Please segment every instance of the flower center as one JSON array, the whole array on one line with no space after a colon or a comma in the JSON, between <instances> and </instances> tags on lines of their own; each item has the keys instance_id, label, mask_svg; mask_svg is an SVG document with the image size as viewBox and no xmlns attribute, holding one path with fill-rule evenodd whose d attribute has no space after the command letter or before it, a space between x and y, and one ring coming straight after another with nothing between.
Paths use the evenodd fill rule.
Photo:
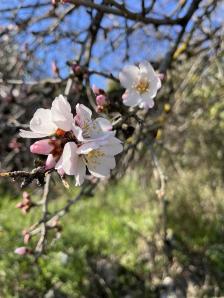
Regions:
<instances>
[{"instance_id":1,"label":"flower center","mask_svg":"<svg viewBox=\"0 0 224 298\"><path fill-rule=\"evenodd\" d=\"M90 138L94 136L95 135L99 134L101 131L100 127L95 123L84 122L82 129L83 131L83 137L88 138Z\"/></svg>"},{"instance_id":2,"label":"flower center","mask_svg":"<svg viewBox=\"0 0 224 298\"><path fill-rule=\"evenodd\" d=\"M147 79L141 78L139 81L134 87L140 94L142 94L148 91L149 91L150 87L150 83Z\"/></svg>"},{"instance_id":3,"label":"flower center","mask_svg":"<svg viewBox=\"0 0 224 298\"><path fill-rule=\"evenodd\" d=\"M55 133L55 135L59 137L63 137L64 136L66 132L63 130L59 128L58 128Z\"/></svg>"},{"instance_id":4,"label":"flower center","mask_svg":"<svg viewBox=\"0 0 224 298\"><path fill-rule=\"evenodd\" d=\"M82 126L81 129L82 127L83 132L83 136L87 138L90 137L91 128L89 123L86 121L85 121Z\"/></svg>"},{"instance_id":5,"label":"flower center","mask_svg":"<svg viewBox=\"0 0 224 298\"><path fill-rule=\"evenodd\" d=\"M93 164L99 164L99 160L97 160L105 155L102 151L98 150L93 150L89 152L86 157L87 161L87 162L91 162Z\"/></svg>"}]
</instances>

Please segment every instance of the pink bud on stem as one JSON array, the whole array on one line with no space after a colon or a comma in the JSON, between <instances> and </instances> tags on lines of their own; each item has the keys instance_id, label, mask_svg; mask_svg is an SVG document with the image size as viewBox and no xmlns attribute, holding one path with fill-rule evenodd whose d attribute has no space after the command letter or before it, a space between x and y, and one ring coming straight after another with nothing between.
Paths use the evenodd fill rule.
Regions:
<instances>
[{"instance_id":1,"label":"pink bud on stem","mask_svg":"<svg viewBox=\"0 0 224 298\"><path fill-rule=\"evenodd\" d=\"M30 146L30 151L35 154L39 154L46 155L50 154L51 152L54 148L53 144L52 144L50 139L43 139L45 140L41 140L36 142Z\"/></svg>"},{"instance_id":2,"label":"pink bud on stem","mask_svg":"<svg viewBox=\"0 0 224 298\"><path fill-rule=\"evenodd\" d=\"M14 252L15 253L21 256L23 256L31 253L31 250L29 248L25 247L19 247L15 249Z\"/></svg>"},{"instance_id":3,"label":"pink bud on stem","mask_svg":"<svg viewBox=\"0 0 224 298\"><path fill-rule=\"evenodd\" d=\"M102 106L106 105L106 96L101 94L96 97L96 101L97 105Z\"/></svg>"}]
</instances>

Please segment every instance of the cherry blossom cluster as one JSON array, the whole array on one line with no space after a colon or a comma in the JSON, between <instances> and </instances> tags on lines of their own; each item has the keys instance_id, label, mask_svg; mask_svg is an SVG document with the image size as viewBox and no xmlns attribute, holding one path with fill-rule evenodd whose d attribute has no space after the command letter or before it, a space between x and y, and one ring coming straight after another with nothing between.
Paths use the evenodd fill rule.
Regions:
<instances>
[{"instance_id":1,"label":"cherry blossom cluster","mask_svg":"<svg viewBox=\"0 0 224 298\"><path fill-rule=\"evenodd\" d=\"M55 98L50 109L38 108L30 122L30 131L24 130L20 130L20 136L24 138L43 138L30 146L31 153L47 155L45 164L46 170L55 169L63 177L65 174L74 176L76 181L76 186L80 185L84 182L87 172L98 178L109 177L110 171L116 167L115 156L123 150L122 142L116 137L109 120L100 117L93 120L91 110L83 104L77 104L75 108L76 112L73 116L71 107L66 98L61 95ZM158 90L161 86L161 81L159 76L154 70L150 63L144 61L137 66L133 65L125 66L119 75L121 85L127 89L122 97L125 105L132 107L138 106L145 109L154 107L154 99ZM98 88L93 85L93 92L96 96L97 110L98 113L104 111L107 104L107 96L104 90Z\"/></svg>"},{"instance_id":2,"label":"cherry blossom cluster","mask_svg":"<svg viewBox=\"0 0 224 298\"><path fill-rule=\"evenodd\" d=\"M53 169L61 176L68 175L75 177L75 185L80 186L84 181L88 174L98 178L102 178L109 177L111 171L116 165L115 156L123 151L123 146L121 141L115 136L115 132L110 121L104 117L100 117L93 119L91 110L83 104L76 104L73 109L68 101L63 95L59 95L53 101L50 109L39 108L34 114L30 122L30 130L20 130L20 136L26 138L41 139L30 145L30 151L35 154L45 155L44 173ZM126 89L123 95L123 104L129 107L137 107L147 110L154 107L154 99L161 85L161 76L155 72L150 63L146 62L141 62L138 67L134 65L125 66L119 75L121 85ZM110 111L111 98L104 90L93 85L92 91L96 99L96 112L106 114ZM22 201L15 206L20 209L25 214L38 205L30 199L32 197L24 191ZM35 254L33 250L25 246L15 248L15 253L21 256L31 254ZM83 69L77 64L73 64L72 67L74 74L83 78L88 72L84 67ZM28 244L32 236L31 232L27 229L23 231L24 245ZM55 220L47 227L59 229L58 220ZM19 150L20 146L15 139L10 144L15 150Z\"/></svg>"},{"instance_id":3,"label":"cherry blossom cluster","mask_svg":"<svg viewBox=\"0 0 224 298\"><path fill-rule=\"evenodd\" d=\"M20 130L20 136L26 138L44 138L36 142L30 147L31 152L37 154L48 155L45 163L46 169L56 169L61 176L65 174L74 176L76 181L76 186L81 185L84 181L88 169L89 173L96 177L101 178L110 176L110 170L115 168L115 155L119 154L123 149L121 142L115 135L115 131L112 130L112 126L109 120L100 117L93 120L91 110L82 104L77 104L75 117L72 113L70 105L66 98L61 95L55 98L50 109L39 108L34 114L30 122L30 131L24 130Z\"/></svg>"}]
</instances>

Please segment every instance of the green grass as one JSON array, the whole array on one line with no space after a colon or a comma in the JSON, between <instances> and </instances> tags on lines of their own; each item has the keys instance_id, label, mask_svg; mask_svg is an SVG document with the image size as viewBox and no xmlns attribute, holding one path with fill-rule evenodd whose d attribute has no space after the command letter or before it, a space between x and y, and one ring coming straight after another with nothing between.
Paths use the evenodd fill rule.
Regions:
<instances>
[{"instance_id":1,"label":"green grass","mask_svg":"<svg viewBox=\"0 0 224 298\"><path fill-rule=\"evenodd\" d=\"M143 187L136 174L130 178L125 178L119 184L109 187L107 191L98 191L96 196L79 202L61 222L63 229L59 240L52 242L52 236L48 244L48 252L35 265L32 256L23 257L15 255L13 251L17 247L22 245L21 230L30 225L38 215L37 211L33 210L26 216L22 215L19 210L15 208L16 200L8 196L2 197L0 203L0 297L43 297L47 293L54 292L55 297L122 297L129 294L133 297L151 297L151 292L164 274L164 258L161 248L161 223L160 219L161 207L155 194L156 188L153 184L147 187ZM224 230L223 217L223 191L220 185L214 190L206 184L207 177L201 173L193 174L189 172L178 178L180 183L174 184L175 178L167 184L167 196L169 200L168 213L168 234L174 244L172 252L179 266L191 265L192 256L200 256L203 261L206 257L207 265L219 275L224 269L223 264L223 256L224 242L222 235ZM75 194L71 191L53 202L54 208L62 206L65 198ZM153 248L155 255L153 260L149 253ZM177 275L176 270L170 269L170 275Z\"/></svg>"}]
</instances>

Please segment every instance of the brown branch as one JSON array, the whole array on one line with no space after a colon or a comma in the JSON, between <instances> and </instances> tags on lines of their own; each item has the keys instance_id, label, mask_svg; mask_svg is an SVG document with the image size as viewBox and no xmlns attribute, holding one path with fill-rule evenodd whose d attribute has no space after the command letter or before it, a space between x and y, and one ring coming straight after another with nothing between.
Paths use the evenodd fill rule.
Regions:
<instances>
[{"instance_id":1,"label":"brown branch","mask_svg":"<svg viewBox=\"0 0 224 298\"><path fill-rule=\"evenodd\" d=\"M33 180L37 180L38 185L44 185L45 182L44 181L46 174L50 172L48 169L47 171L45 167L37 167L30 172L26 171L18 171L6 172L2 172L0 173L0 177L10 177L14 179L19 178L23 178L23 180L21 184L21 188L23 188L30 184Z\"/></svg>"},{"instance_id":2,"label":"brown branch","mask_svg":"<svg viewBox=\"0 0 224 298\"><path fill-rule=\"evenodd\" d=\"M175 25L182 24L185 19L186 16L182 18L172 19L166 17L162 19L158 19L149 17L143 17L142 14L134 13L124 8L121 10L116 9L107 5L97 4L89 0L71 0L70 2L74 4L75 5L81 5L88 8L96 9L99 11L123 17L127 19L135 21L142 22L146 24L153 24L158 26L161 25Z\"/></svg>"}]
</instances>

